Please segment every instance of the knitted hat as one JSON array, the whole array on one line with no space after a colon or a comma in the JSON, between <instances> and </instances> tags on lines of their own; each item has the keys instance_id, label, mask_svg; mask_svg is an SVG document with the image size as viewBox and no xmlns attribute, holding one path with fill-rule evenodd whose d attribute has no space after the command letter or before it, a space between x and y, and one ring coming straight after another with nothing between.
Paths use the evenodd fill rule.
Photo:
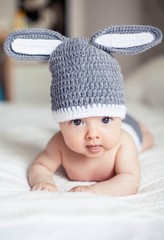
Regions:
<instances>
[{"instance_id":1,"label":"knitted hat","mask_svg":"<svg viewBox=\"0 0 164 240\"><path fill-rule=\"evenodd\" d=\"M124 100L123 78L121 73L119 64L111 54L114 53L136 54L145 51L161 42L162 34L159 29L149 26L114 26L100 31L93 35L92 39L80 38L67 38L56 32L45 29L37 29L19 30L10 34L5 43L5 49L8 54L16 59L35 60L49 60L49 68L52 74L51 95L52 108L54 119L58 122L62 122L74 119L97 116L107 116L118 117L122 119L125 117L126 111Z\"/></svg>"},{"instance_id":2,"label":"knitted hat","mask_svg":"<svg viewBox=\"0 0 164 240\"><path fill-rule=\"evenodd\" d=\"M52 107L53 115L56 121L60 122L78 118L82 118L94 116L116 116L124 119L126 109L124 103L123 81L118 62L109 54L99 49L92 45L90 45L86 39L71 39L71 40L60 45L52 54L49 61L50 70L52 74L52 83L51 87Z\"/></svg>"}]
</instances>

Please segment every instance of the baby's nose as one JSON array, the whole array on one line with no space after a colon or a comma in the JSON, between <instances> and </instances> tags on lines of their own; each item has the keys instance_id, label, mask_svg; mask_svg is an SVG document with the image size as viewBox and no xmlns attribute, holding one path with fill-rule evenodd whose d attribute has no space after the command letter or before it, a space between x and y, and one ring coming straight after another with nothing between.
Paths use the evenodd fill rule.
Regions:
<instances>
[{"instance_id":1,"label":"baby's nose","mask_svg":"<svg viewBox=\"0 0 164 240\"><path fill-rule=\"evenodd\" d=\"M98 132L96 128L94 127L90 127L87 129L86 138L88 140L99 139L100 137Z\"/></svg>"}]
</instances>

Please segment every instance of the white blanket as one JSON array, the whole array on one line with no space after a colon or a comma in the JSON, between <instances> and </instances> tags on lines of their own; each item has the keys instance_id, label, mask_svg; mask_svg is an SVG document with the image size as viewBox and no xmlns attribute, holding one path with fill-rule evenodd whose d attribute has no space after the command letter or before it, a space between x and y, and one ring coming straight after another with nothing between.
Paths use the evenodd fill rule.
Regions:
<instances>
[{"instance_id":1,"label":"white blanket","mask_svg":"<svg viewBox=\"0 0 164 240\"><path fill-rule=\"evenodd\" d=\"M130 113L138 119L145 123L151 130L155 138L155 146L150 150L141 154L140 159L142 171L142 179L140 189L137 195L122 197L117 197L99 196L86 193L69 193L67 192L71 187L80 183L69 181L61 168L54 177L60 191L59 193L41 192L39 191L31 192L27 181L27 170L29 165L34 158L45 146L48 140L58 128L53 121L49 106L33 106L17 104L0 104L0 240L40 240L44 239L69 240L80 239L109 240L115 240L119 239L124 240L132 239L139 240L164 240L164 112L162 107L158 109L148 108L143 105L135 103L131 103L128 108Z\"/></svg>"}]
</instances>

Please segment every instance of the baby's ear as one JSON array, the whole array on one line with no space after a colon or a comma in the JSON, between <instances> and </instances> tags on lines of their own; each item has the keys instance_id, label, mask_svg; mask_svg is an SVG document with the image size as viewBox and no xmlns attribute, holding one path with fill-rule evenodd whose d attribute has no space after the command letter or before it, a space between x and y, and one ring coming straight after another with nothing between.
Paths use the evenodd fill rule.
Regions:
<instances>
[{"instance_id":1,"label":"baby's ear","mask_svg":"<svg viewBox=\"0 0 164 240\"><path fill-rule=\"evenodd\" d=\"M34 29L18 30L16 31L11 33L7 38L4 44L4 48L7 55L16 59L21 60L35 60L39 61L44 60L48 60L51 54L56 48L59 45L64 41L65 41L66 37L63 36L59 33L51 30L45 29L38 29L32 28Z\"/></svg>"},{"instance_id":2,"label":"baby's ear","mask_svg":"<svg viewBox=\"0 0 164 240\"><path fill-rule=\"evenodd\" d=\"M151 26L133 25L125 25L120 26L114 26L101 30L93 35L90 41L94 45L98 48L99 48L110 53L114 53L133 54L137 54L145 51L153 47L161 42L162 38L162 32L157 28Z\"/></svg>"}]
</instances>

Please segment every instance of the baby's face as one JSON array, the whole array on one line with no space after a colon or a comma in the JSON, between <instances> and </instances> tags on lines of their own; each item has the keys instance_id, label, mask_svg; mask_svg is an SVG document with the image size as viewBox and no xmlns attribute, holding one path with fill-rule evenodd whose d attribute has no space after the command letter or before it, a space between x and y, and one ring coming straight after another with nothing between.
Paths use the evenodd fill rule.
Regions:
<instances>
[{"instance_id":1,"label":"baby's face","mask_svg":"<svg viewBox=\"0 0 164 240\"><path fill-rule=\"evenodd\" d=\"M60 128L66 144L71 150L77 153L82 154L86 156L91 158L94 157L98 157L102 156L102 154L111 149L116 145L119 139L120 135L121 123L121 119L119 118L103 117L91 117L89 118L77 119L70 121L64 122L59 124Z\"/></svg>"}]
</instances>

